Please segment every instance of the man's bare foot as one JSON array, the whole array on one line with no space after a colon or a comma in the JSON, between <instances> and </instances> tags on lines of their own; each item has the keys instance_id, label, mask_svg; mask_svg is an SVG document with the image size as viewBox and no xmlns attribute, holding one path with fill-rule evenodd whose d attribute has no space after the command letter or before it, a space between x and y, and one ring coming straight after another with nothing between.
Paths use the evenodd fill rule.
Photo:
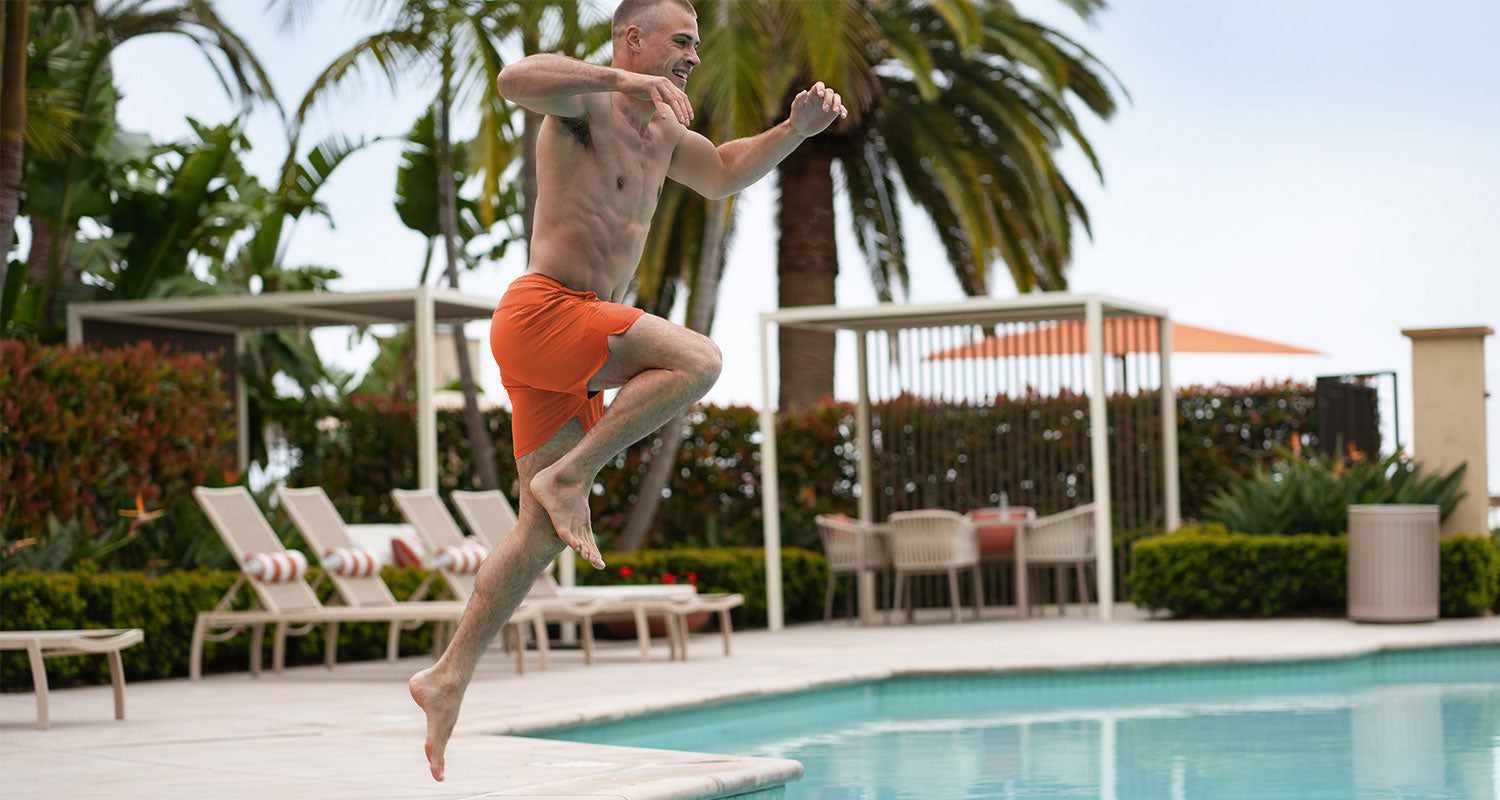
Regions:
<instances>
[{"instance_id":1,"label":"man's bare foot","mask_svg":"<svg viewBox=\"0 0 1500 800\"><path fill-rule=\"evenodd\" d=\"M603 569L605 564L599 552L591 527L591 515L586 492L582 484L570 483L561 478L557 463L537 472L529 485L532 493L547 512L561 540L585 558L597 569Z\"/></svg>"},{"instance_id":2,"label":"man's bare foot","mask_svg":"<svg viewBox=\"0 0 1500 800\"><path fill-rule=\"evenodd\" d=\"M462 697L461 688L444 687L434 674L435 667L417 672L409 681L409 689L412 697L426 715L427 727L425 751L432 777L437 781L444 781L444 759L445 749L455 724Z\"/></svg>"}]
</instances>

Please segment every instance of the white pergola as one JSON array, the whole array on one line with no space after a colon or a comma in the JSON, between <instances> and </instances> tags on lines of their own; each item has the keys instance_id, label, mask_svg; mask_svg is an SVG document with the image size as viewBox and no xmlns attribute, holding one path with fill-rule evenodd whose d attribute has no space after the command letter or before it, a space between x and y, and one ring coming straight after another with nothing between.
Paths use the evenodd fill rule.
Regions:
<instances>
[{"instance_id":1,"label":"white pergola","mask_svg":"<svg viewBox=\"0 0 1500 800\"><path fill-rule=\"evenodd\" d=\"M347 293L312 291L214 297L72 303L68 307L68 342L76 346L91 339L91 322L127 327L139 335L152 331L204 333L232 337L235 354L242 352L246 333L289 329L305 330L318 327L411 324L416 332L418 468L420 488L436 490L438 460L435 404L434 343L438 323L460 324L475 319L489 319L499 301L449 290L424 286L405 290ZM237 459L241 469L248 465L248 430L246 390L238 375L232 375L237 422Z\"/></svg>"},{"instance_id":2,"label":"white pergola","mask_svg":"<svg viewBox=\"0 0 1500 800\"><path fill-rule=\"evenodd\" d=\"M1164 309L1110 297L1053 292L1006 299L978 298L950 304L918 305L881 304L865 308L807 306L761 314L762 403L760 417L762 490L769 627L776 631L785 625L781 567L781 537L774 397L770 375L773 326L855 332L857 343L857 389L856 436L858 448L859 517L867 522L875 522L871 463L872 441L867 332L948 326L973 326L1015 322L1085 321L1087 343L1089 418L1091 434L1092 489L1097 511L1095 518L1097 594L1101 620L1113 619L1114 570L1111 525L1109 449L1105 380L1104 321L1107 317L1148 317L1158 319L1160 368L1165 524L1170 531L1180 522L1175 394L1170 380L1171 322Z\"/></svg>"}]
</instances>

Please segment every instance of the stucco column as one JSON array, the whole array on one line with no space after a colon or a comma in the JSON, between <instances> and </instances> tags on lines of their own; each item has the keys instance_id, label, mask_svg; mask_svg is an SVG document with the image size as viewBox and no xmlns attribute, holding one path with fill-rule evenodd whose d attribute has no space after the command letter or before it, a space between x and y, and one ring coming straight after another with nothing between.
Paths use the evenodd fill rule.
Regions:
<instances>
[{"instance_id":1,"label":"stucco column","mask_svg":"<svg viewBox=\"0 0 1500 800\"><path fill-rule=\"evenodd\" d=\"M1461 488L1468 494L1442 525L1442 535L1460 532L1474 534L1487 532L1488 493L1484 368L1484 338L1495 333L1490 327L1466 327L1462 328L1408 329L1401 332L1412 340L1413 419L1413 448L1416 459L1427 469L1447 472L1466 462L1467 468Z\"/></svg>"}]
</instances>

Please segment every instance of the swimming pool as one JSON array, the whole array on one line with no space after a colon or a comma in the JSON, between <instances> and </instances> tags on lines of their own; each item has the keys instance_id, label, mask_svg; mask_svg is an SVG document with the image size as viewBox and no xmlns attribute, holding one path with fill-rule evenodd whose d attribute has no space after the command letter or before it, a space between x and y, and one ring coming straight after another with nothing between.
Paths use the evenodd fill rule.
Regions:
<instances>
[{"instance_id":1,"label":"swimming pool","mask_svg":"<svg viewBox=\"0 0 1500 800\"><path fill-rule=\"evenodd\" d=\"M545 738L629 746L797 759L807 768L803 779L788 785L785 798L935 799L960 798L1111 798L1115 800L1199 798L1441 798L1445 800L1500 800L1500 646L1380 652L1336 660L1180 667L912 676L729 703L547 732Z\"/></svg>"}]
</instances>

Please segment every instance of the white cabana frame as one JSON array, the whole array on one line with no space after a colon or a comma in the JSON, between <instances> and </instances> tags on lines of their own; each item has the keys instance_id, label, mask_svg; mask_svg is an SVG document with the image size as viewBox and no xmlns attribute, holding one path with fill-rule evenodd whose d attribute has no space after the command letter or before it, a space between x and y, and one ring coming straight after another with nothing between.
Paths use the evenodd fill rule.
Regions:
<instances>
[{"instance_id":1,"label":"white cabana frame","mask_svg":"<svg viewBox=\"0 0 1500 800\"><path fill-rule=\"evenodd\" d=\"M93 321L172 331L190 331L233 336L235 354L242 352L247 332L384 324L411 324L416 332L418 466L419 488L436 490L438 464L435 397L434 342L438 323L462 324L473 319L489 319L499 301L451 290L424 286L405 290L347 293L316 291L132 301L79 302L68 305L68 341L72 346L85 343L86 323ZM242 470L248 464L248 437L247 400L243 381L233 375L237 427L237 463Z\"/></svg>"},{"instance_id":2,"label":"white cabana frame","mask_svg":"<svg viewBox=\"0 0 1500 800\"><path fill-rule=\"evenodd\" d=\"M768 619L771 630L783 629L785 612L781 570L781 541L777 449L771 369L773 327L792 327L857 333L857 386L856 435L858 446L859 517L865 521L874 521L871 457L872 437L866 332L948 325L993 325L1001 323L1083 320L1087 331L1092 488L1097 510L1095 517L1097 595L1101 620L1113 620L1114 575L1107 407L1105 393L1104 320L1108 317L1151 317L1158 320L1162 430L1163 497L1165 524L1169 531L1181 524L1175 394L1170 376L1172 325L1166 309L1106 296L1050 292L1005 299L979 298L955 303L923 305L884 304L863 308L820 306L800 307L760 314L762 393L760 418L762 491Z\"/></svg>"}]
</instances>

